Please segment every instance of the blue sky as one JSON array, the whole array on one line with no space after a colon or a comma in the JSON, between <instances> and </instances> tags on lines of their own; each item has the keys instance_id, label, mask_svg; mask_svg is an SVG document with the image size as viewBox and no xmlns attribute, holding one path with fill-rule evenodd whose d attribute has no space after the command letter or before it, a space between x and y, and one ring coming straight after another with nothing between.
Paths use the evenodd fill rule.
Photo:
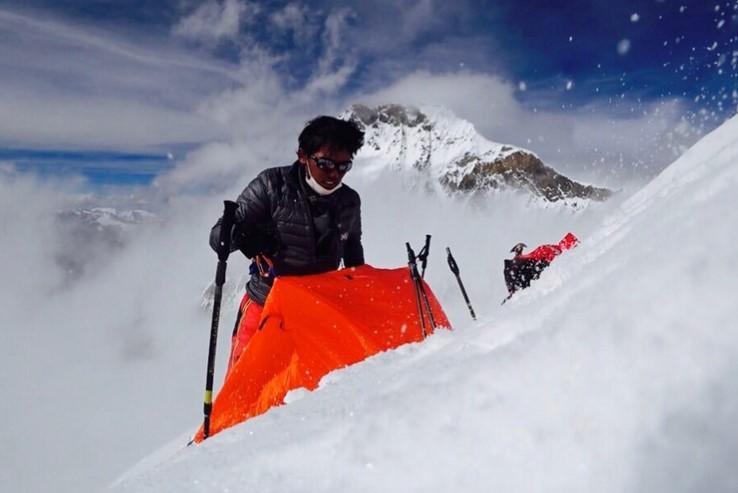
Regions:
<instances>
[{"instance_id":1,"label":"blue sky","mask_svg":"<svg viewBox=\"0 0 738 493\"><path fill-rule=\"evenodd\" d=\"M12 162L17 170L38 172L45 175L64 177L69 174L76 174L83 170L83 175L91 182L95 184L147 185L160 173L170 168L172 164L169 155L156 154L85 150L76 151L60 150L14 149L0 149L0 161Z\"/></svg>"},{"instance_id":2,"label":"blue sky","mask_svg":"<svg viewBox=\"0 0 738 493\"><path fill-rule=\"evenodd\" d=\"M665 165L688 144L735 113L738 100L738 1L652 0L618 2L501 0L484 2L419 0L406 2L252 2L245 0L76 1L13 0L0 3L0 33L5 45L0 57L0 159L45 172L80 172L96 183L144 183L172 169L172 162L185 162L181 180L199 179L186 169L194 150L220 143L229 145L232 158L243 145L257 155L285 159L294 151L272 152L267 147L292 138L303 121L313 114L336 112L357 101L443 104L470 121L488 138L529 147L554 165L596 169L600 175L610 169L653 173ZM480 108L479 100L490 100L487 112Z\"/></svg>"}]
</instances>

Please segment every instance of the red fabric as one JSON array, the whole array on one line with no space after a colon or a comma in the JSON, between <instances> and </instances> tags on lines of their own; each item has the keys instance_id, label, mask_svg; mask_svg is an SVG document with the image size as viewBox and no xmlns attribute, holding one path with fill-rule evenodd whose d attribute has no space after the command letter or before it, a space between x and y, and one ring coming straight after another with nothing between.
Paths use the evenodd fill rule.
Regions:
<instances>
[{"instance_id":1,"label":"red fabric","mask_svg":"<svg viewBox=\"0 0 738 493\"><path fill-rule=\"evenodd\" d=\"M210 435L266 412L272 407L281 404L288 391L299 388L316 389L323 376L332 371L359 362L374 354L408 343L422 340L415 290L408 268L378 269L367 265L317 275L277 277L264 307L259 328L230 372L213 404L210 425ZM450 327L449 321L428 285L422 280L438 327ZM202 427L195 436L196 443L203 440ZM427 334L434 331L427 325Z\"/></svg>"},{"instance_id":2,"label":"red fabric","mask_svg":"<svg viewBox=\"0 0 738 493\"><path fill-rule=\"evenodd\" d=\"M258 304L245 294L242 299L239 310L239 320L236 332L232 338L231 352L228 365L227 374L229 373L245 349L248 343L257 329L263 309L263 305Z\"/></svg>"},{"instance_id":3,"label":"red fabric","mask_svg":"<svg viewBox=\"0 0 738 493\"><path fill-rule=\"evenodd\" d=\"M564 237L559 243L559 247L564 251L572 248L577 245L579 241L576 236L569 232Z\"/></svg>"},{"instance_id":4,"label":"red fabric","mask_svg":"<svg viewBox=\"0 0 738 493\"><path fill-rule=\"evenodd\" d=\"M548 244L542 245L527 253L516 256L515 258L521 260L528 260L552 262L554 258L563 252L574 247L578 243L578 239L573 234L569 232L562 239L558 244Z\"/></svg>"}]
</instances>

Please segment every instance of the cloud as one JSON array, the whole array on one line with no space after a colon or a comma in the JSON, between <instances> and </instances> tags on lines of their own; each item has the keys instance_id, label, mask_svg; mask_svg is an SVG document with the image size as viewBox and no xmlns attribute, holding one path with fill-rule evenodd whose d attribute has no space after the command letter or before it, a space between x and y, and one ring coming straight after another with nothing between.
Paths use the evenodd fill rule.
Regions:
<instances>
[{"instance_id":1,"label":"cloud","mask_svg":"<svg viewBox=\"0 0 738 493\"><path fill-rule=\"evenodd\" d=\"M371 104L394 103L418 105L442 105L453 111L458 116L472 122L480 133L490 140L521 146L536 153L560 171L582 177L604 179L614 183L633 178L634 174L653 174L669 163L699 136L699 132L681 118L685 110L683 103L675 99L640 105L637 111L626 111L615 103L599 103L577 108L557 111L532 107L521 102L516 96L517 85L493 75L469 72L432 73L428 71L418 71L400 78L390 85L379 90L355 95L355 101Z\"/></svg>"},{"instance_id":2,"label":"cloud","mask_svg":"<svg viewBox=\"0 0 738 493\"><path fill-rule=\"evenodd\" d=\"M311 43L315 36L319 30L319 26L316 21L317 15L311 15L311 10L305 5L295 2L290 2L282 8L273 12L269 16L269 21L278 34L292 34L296 43L303 45Z\"/></svg>"},{"instance_id":3,"label":"cloud","mask_svg":"<svg viewBox=\"0 0 738 493\"><path fill-rule=\"evenodd\" d=\"M53 256L47 254L50 245L55 245L54 222L52 212L69 204L70 183L56 180L44 180L36 176L17 172L11 162L0 163L0 222L3 226L3 253L0 257L0 278L6 280L6 285L13 285L13 296L0 296L0 313L10 321L33 307L27 302L37 296L51 293L59 285L63 274L53 260ZM13 330L6 325L3 330Z\"/></svg>"},{"instance_id":4,"label":"cloud","mask_svg":"<svg viewBox=\"0 0 738 493\"><path fill-rule=\"evenodd\" d=\"M343 87L356 68L356 55L346 41L346 32L348 28L348 22L354 13L349 9L341 9L330 13L326 18L323 35L322 50L318 65L317 72L306 85L306 91L310 93L317 91L332 93Z\"/></svg>"},{"instance_id":5,"label":"cloud","mask_svg":"<svg viewBox=\"0 0 738 493\"><path fill-rule=\"evenodd\" d=\"M201 3L176 25L173 39L142 35L138 39L45 18L0 10L0 31L7 41L0 55L0 66L7 68L0 93L0 145L15 147L101 148L166 151L179 142L205 146L156 181L160 189L197 188L197 179L212 187L219 178L225 186L244 168L243 161L262 163L288 162L293 158L294 137L306 120L315 115L337 113L356 102L378 103L441 104L473 123L487 138L529 148L562 171L601 174L613 163L624 170L651 172L668 163L674 152L693 142L698 133L681 121L682 103L677 99L635 105L627 112L624 103L601 100L576 109L538 105L536 100L558 101L559 93L536 89L532 83L522 99L518 82L504 79L504 67L496 67L474 46L483 45L490 51L489 39L474 34L449 36L440 27L458 24L471 15L467 4L450 6L427 0L418 0L401 9L389 1L372 5L327 3L318 9L294 1L273 11L241 0ZM237 52L237 63L220 62L215 55L218 41L228 41ZM183 36L203 44L185 49L180 43ZM424 36L432 32L442 34L440 38Z\"/></svg>"},{"instance_id":6,"label":"cloud","mask_svg":"<svg viewBox=\"0 0 738 493\"><path fill-rule=\"evenodd\" d=\"M2 343L0 347L3 387L14 399L0 404L0 414L13 417L13 425L2 428L5 443L0 458L7 469L0 476L0 488L32 492L55 491L96 491L154 447L195 425L198 418L196 400L201 391L203 367L191 363L202 361L207 342L191 344L206 335L207 317L197 309L199 295L215 270L207 242L207 231L218 211L218 199L198 203L173 201L155 228L139 230L125 248L115 249L103 242L90 245L102 261L71 284L65 283L66 275L57 259L67 247L56 214L75 205L79 184L16 172L7 163L0 167L0 222L3 226L0 262L0 312L2 316ZM192 406L164 410L174 394L192 395ZM157 395L150 406L134 405L135 395ZM74 454L68 453L68 443L77 443ZM152 423L157 423L151 431L145 429Z\"/></svg>"},{"instance_id":7,"label":"cloud","mask_svg":"<svg viewBox=\"0 0 738 493\"><path fill-rule=\"evenodd\" d=\"M412 62L413 56L407 51L416 51L418 41L425 35L432 32L444 38L461 20L469 20L476 8L468 2L443 2L435 0L412 0L401 4L387 0L381 0L374 2L354 2L350 7L359 21L353 27L349 36L348 45L357 47L363 54L374 57L402 57ZM335 7L341 6L345 7L345 3L334 2Z\"/></svg>"},{"instance_id":8,"label":"cloud","mask_svg":"<svg viewBox=\"0 0 738 493\"><path fill-rule=\"evenodd\" d=\"M249 22L260 10L258 3L239 0L224 0L220 1L210 0L200 6L193 12L183 18L175 25L173 32L177 35L189 39L208 43L215 42L225 39L235 39L239 35L241 24Z\"/></svg>"},{"instance_id":9,"label":"cloud","mask_svg":"<svg viewBox=\"0 0 738 493\"><path fill-rule=\"evenodd\" d=\"M160 39L151 39L143 35L136 41L111 33L101 33L91 27L82 27L40 17L0 10L0 34L5 39L0 54L0 68L4 74L0 96L0 145L12 147L83 148L141 150L179 143L200 142L222 136L222 129L209 117L196 111L198 101L237 82L240 76L233 66L208 58L195 56Z\"/></svg>"}]
</instances>

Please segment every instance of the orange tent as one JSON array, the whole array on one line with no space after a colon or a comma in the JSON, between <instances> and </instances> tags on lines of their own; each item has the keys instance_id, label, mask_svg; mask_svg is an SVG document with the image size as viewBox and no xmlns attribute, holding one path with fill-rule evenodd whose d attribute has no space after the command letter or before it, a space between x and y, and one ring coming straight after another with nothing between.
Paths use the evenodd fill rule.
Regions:
<instances>
[{"instance_id":1,"label":"orange tent","mask_svg":"<svg viewBox=\"0 0 738 493\"><path fill-rule=\"evenodd\" d=\"M280 277L276 279L263 311L260 327L229 374L214 402L210 420L210 435L266 412L271 407L281 404L288 391L299 388L315 389L323 376L334 370L359 362L374 354L422 339L415 289L408 268L380 269L365 265L317 275ZM449 321L427 284L423 283L430 302L436 324L442 327L450 327ZM196 443L204 440L202 427L195 436ZM432 332L426 316L426 331Z\"/></svg>"}]
</instances>

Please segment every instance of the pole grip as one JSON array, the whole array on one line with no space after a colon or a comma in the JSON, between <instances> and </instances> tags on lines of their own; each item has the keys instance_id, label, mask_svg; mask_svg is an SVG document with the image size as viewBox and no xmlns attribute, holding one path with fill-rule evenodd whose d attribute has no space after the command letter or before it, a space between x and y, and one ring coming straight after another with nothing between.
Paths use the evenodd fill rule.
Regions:
<instances>
[{"instance_id":1,"label":"pole grip","mask_svg":"<svg viewBox=\"0 0 738 493\"><path fill-rule=\"evenodd\" d=\"M225 262L230 254L232 231L235 220L235 214L239 204L233 201L226 200L224 203L224 209L223 216L221 221L220 230L218 250L218 257L220 261Z\"/></svg>"},{"instance_id":2,"label":"pole grip","mask_svg":"<svg viewBox=\"0 0 738 493\"><path fill-rule=\"evenodd\" d=\"M424 274L427 266L427 262L429 254L431 235L427 234L426 235L424 247L423 247L419 256L421 260L421 278L424 278Z\"/></svg>"},{"instance_id":3,"label":"pole grip","mask_svg":"<svg viewBox=\"0 0 738 493\"><path fill-rule=\"evenodd\" d=\"M412 248L409 243L410 242L406 242L406 248L408 256L408 261L410 264L414 264L416 259L415 254Z\"/></svg>"}]
</instances>

